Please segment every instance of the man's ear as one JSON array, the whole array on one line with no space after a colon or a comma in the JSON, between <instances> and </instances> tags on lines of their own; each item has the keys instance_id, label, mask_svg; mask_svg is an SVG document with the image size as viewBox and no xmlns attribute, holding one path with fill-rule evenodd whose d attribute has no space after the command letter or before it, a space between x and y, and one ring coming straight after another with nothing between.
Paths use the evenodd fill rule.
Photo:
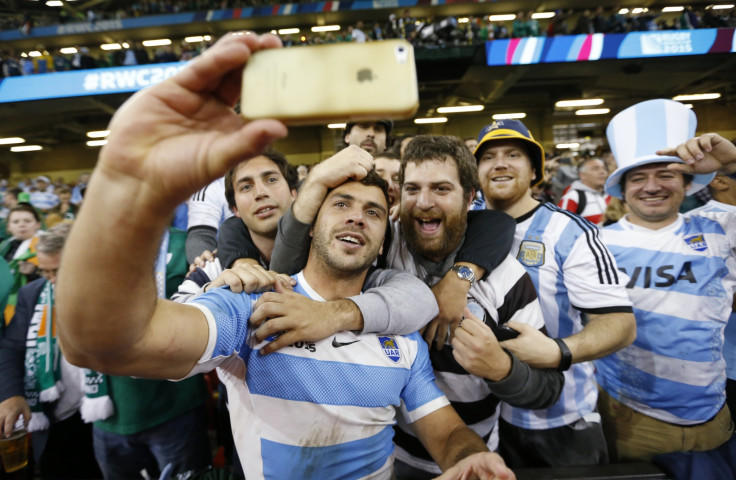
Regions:
<instances>
[{"instance_id":1,"label":"man's ear","mask_svg":"<svg viewBox=\"0 0 736 480\"><path fill-rule=\"evenodd\" d=\"M349 143L350 133L345 133L343 139L343 141L345 145L349 145Z\"/></svg>"},{"instance_id":2,"label":"man's ear","mask_svg":"<svg viewBox=\"0 0 736 480\"><path fill-rule=\"evenodd\" d=\"M727 191L730 187L727 181L720 175L716 175L709 185L711 189L722 192L723 191Z\"/></svg>"},{"instance_id":3,"label":"man's ear","mask_svg":"<svg viewBox=\"0 0 736 480\"><path fill-rule=\"evenodd\" d=\"M313 237L314 235L314 227L311 227L308 234L309 234L309 237Z\"/></svg>"},{"instance_id":4,"label":"man's ear","mask_svg":"<svg viewBox=\"0 0 736 480\"><path fill-rule=\"evenodd\" d=\"M242 218L239 213L236 207L230 207L230 209L234 214L236 217L241 218Z\"/></svg>"},{"instance_id":5,"label":"man's ear","mask_svg":"<svg viewBox=\"0 0 736 480\"><path fill-rule=\"evenodd\" d=\"M292 198L292 200L296 199L298 193L296 189L291 189L290 192L290 194Z\"/></svg>"},{"instance_id":6,"label":"man's ear","mask_svg":"<svg viewBox=\"0 0 736 480\"><path fill-rule=\"evenodd\" d=\"M476 195L476 191L475 189L471 189L471 191L467 200L467 210L470 210Z\"/></svg>"}]
</instances>

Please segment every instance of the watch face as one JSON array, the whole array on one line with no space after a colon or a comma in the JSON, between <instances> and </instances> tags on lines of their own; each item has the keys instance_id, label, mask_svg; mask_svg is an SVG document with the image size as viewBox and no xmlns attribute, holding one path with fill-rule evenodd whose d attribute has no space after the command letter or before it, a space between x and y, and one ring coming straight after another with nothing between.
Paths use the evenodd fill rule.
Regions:
<instances>
[{"instance_id":1,"label":"watch face","mask_svg":"<svg viewBox=\"0 0 736 480\"><path fill-rule=\"evenodd\" d=\"M453 267L453 269L457 273L460 278L470 281L472 283L474 279L474 275L472 271L469 267L465 266L457 266Z\"/></svg>"}]
</instances>

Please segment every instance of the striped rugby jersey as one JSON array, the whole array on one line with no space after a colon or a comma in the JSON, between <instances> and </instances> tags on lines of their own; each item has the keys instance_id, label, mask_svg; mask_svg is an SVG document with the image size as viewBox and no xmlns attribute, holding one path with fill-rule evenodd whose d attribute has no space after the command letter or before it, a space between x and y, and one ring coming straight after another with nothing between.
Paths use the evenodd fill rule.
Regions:
<instances>
[{"instance_id":1,"label":"striped rugby jersey","mask_svg":"<svg viewBox=\"0 0 736 480\"><path fill-rule=\"evenodd\" d=\"M565 338L581 331L584 327L581 312L596 314L631 311L631 304L618 272L615 260L599 237L599 229L583 218L549 203L545 203L518 219L512 252L530 275L537 291L549 337ZM565 373L565 384L559 399L554 405L546 409L531 410L516 408L502 403L502 418L517 427L538 430L555 428L573 423L596 409L597 393L591 362L575 363Z\"/></svg>"},{"instance_id":2,"label":"striped rugby jersey","mask_svg":"<svg viewBox=\"0 0 736 480\"><path fill-rule=\"evenodd\" d=\"M491 391L485 379L468 373L454 359L448 337L442 351L431 349L429 354L438 385L466 424L483 438L491 450L496 450L498 445L497 421L499 400ZM483 280L476 281L469 291L469 303L474 302L483 308L487 323L503 324L511 320L522 322L541 329L544 325L536 294L528 276L519 262L509 256ZM440 470L400 416L395 440L397 458L417 468L439 474ZM439 282L442 277L429 275L424 267L417 262L402 237L400 222L392 223L392 243L386 260L390 267L415 274L429 285Z\"/></svg>"},{"instance_id":3,"label":"striped rugby jersey","mask_svg":"<svg viewBox=\"0 0 736 480\"><path fill-rule=\"evenodd\" d=\"M190 303L204 312L211 330L207 350L190 375L218 367L218 375L227 388L235 444L247 478L283 479L287 478L326 479L391 478L393 462L393 427L398 407L413 422L447 405L448 401L436 386L424 340L416 333L406 336L387 336L342 332L319 342L298 342L266 356L258 354L265 342L257 344L248 324L252 306L261 294L234 294L224 287L201 295ZM295 291L315 300L324 301L307 283L299 272Z\"/></svg>"},{"instance_id":4,"label":"striped rugby jersey","mask_svg":"<svg viewBox=\"0 0 736 480\"><path fill-rule=\"evenodd\" d=\"M631 224L625 218L603 230L603 237L621 268L628 276L627 288L633 303L637 326L637 337L632 345L596 362L598 381L602 388L620 402L642 413L666 422L681 425L699 424L711 419L722 407L725 401L725 365L722 353L724 328L730 315L736 283L735 271L736 217L733 213L715 213L701 212L689 217L681 216L673 223L656 231Z\"/></svg>"},{"instance_id":5,"label":"striped rugby jersey","mask_svg":"<svg viewBox=\"0 0 736 480\"><path fill-rule=\"evenodd\" d=\"M724 331L724 343L723 354L726 365L726 374L728 379L736 379L736 313L732 312ZM736 212L736 205L725 204L712 199L703 206L688 212L684 215L691 216L703 212Z\"/></svg>"},{"instance_id":6,"label":"striped rugby jersey","mask_svg":"<svg viewBox=\"0 0 736 480\"><path fill-rule=\"evenodd\" d=\"M224 177L220 177L205 187L193 194L187 202L188 210L188 230L195 227L208 227L212 229L217 230L222 222L234 215L233 211L229 208L225 194L225 188Z\"/></svg>"}]
</instances>

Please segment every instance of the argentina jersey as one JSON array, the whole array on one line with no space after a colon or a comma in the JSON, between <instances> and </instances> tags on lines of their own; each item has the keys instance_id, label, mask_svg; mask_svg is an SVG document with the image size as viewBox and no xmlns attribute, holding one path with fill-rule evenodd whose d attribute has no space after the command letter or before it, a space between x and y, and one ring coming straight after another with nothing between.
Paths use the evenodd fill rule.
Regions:
<instances>
[{"instance_id":1,"label":"argentina jersey","mask_svg":"<svg viewBox=\"0 0 736 480\"><path fill-rule=\"evenodd\" d=\"M726 365L726 376L730 379L736 379L736 313L732 312L724 331L724 343L723 354ZM736 206L719 202L715 200L710 200L707 204L697 209L689 211L684 215L689 216L707 212L736 212Z\"/></svg>"},{"instance_id":2,"label":"argentina jersey","mask_svg":"<svg viewBox=\"0 0 736 480\"><path fill-rule=\"evenodd\" d=\"M526 269L536 287L545 324L550 337L566 338L583 330L582 312L591 313L631 312L631 303L620 280L615 261L599 237L599 229L583 218L549 203L544 203L524 216L517 218L517 226L511 252ZM558 402L546 409L532 410L515 408L503 403L501 414L504 420L518 427L538 430L555 428L570 424L595 411L597 402L597 389L594 382L594 370L591 362L574 363L564 374L565 383Z\"/></svg>"},{"instance_id":3,"label":"argentina jersey","mask_svg":"<svg viewBox=\"0 0 736 480\"><path fill-rule=\"evenodd\" d=\"M419 335L397 336L341 332L319 342L298 342L269 355L260 355L259 350L266 344L257 342L247 323L258 294L234 294L226 289L215 289L190 302L205 313L210 329L210 340L207 350L193 372L206 371L217 366L219 376L227 388L235 444L247 478L281 479L285 478L328 479L391 478L393 462L393 427L398 406L411 422L450 404L435 384L426 346ZM318 301L324 301L307 283L301 273L296 276L296 292Z\"/></svg>"},{"instance_id":4,"label":"argentina jersey","mask_svg":"<svg viewBox=\"0 0 736 480\"><path fill-rule=\"evenodd\" d=\"M603 230L604 239L616 258L620 269L628 276L627 289L633 302L637 326L637 337L633 344L596 362L598 380L602 388L620 402L647 415L666 422L682 425L699 424L712 418L723 406L725 399L725 367L722 353L724 328L731 313L735 283L734 276L734 215L727 213L700 213L690 217L679 216L674 223L658 230L651 230L634 225L624 219Z\"/></svg>"}]
</instances>

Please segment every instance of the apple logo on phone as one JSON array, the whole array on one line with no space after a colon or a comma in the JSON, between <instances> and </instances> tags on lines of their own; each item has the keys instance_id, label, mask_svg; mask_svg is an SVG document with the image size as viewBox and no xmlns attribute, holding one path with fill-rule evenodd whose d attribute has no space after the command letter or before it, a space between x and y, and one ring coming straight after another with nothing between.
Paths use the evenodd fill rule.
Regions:
<instances>
[{"instance_id":1,"label":"apple logo on phone","mask_svg":"<svg viewBox=\"0 0 736 480\"><path fill-rule=\"evenodd\" d=\"M364 69L360 69L357 73L357 76L358 82L369 81L373 81L373 73L371 69L369 68L362 68Z\"/></svg>"}]
</instances>

